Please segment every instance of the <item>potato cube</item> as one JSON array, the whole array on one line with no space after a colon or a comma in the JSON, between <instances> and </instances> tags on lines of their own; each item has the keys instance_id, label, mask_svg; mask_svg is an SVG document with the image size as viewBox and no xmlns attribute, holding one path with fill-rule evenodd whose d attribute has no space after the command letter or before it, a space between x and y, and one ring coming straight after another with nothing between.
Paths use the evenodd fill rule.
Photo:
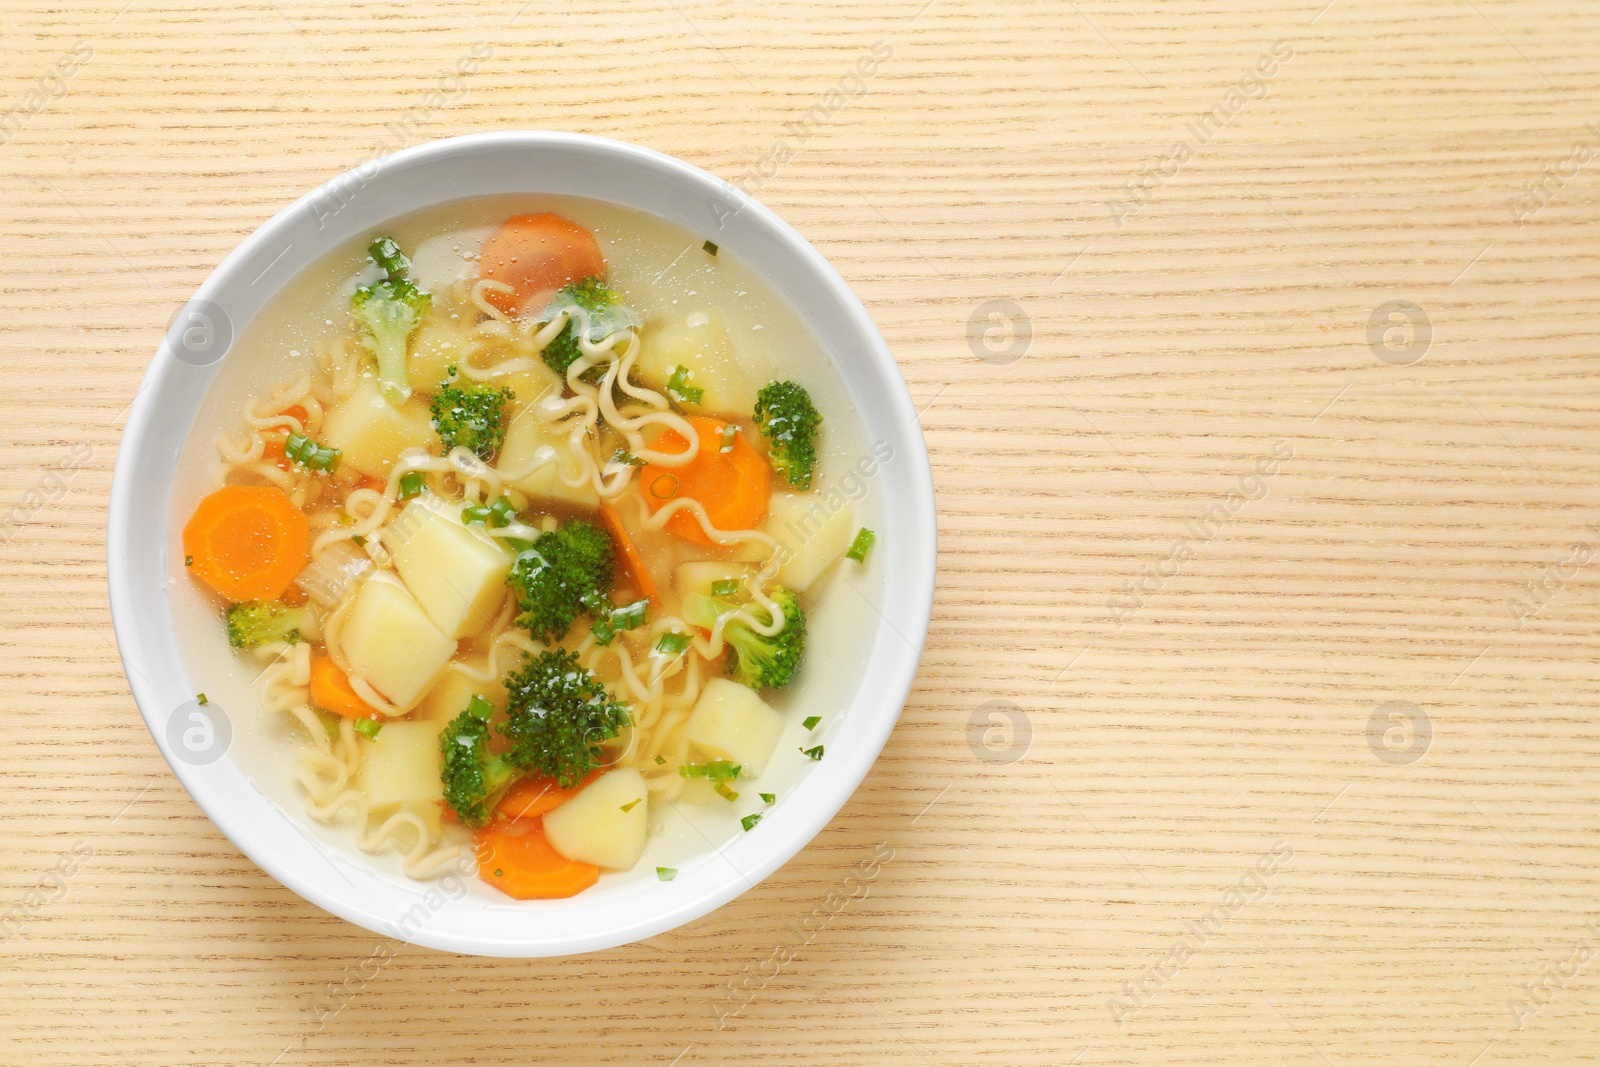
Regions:
<instances>
[{"instance_id":1,"label":"potato cube","mask_svg":"<svg viewBox=\"0 0 1600 1067\"><path fill-rule=\"evenodd\" d=\"M710 681L705 685L686 725L685 738L712 759L729 761L742 767L744 776L756 777L761 774L784 729L783 717L763 701L755 690L731 680L719 678Z\"/></svg>"},{"instance_id":2,"label":"potato cube","mask_svg":"<svg viewBox=\"0 0 1600 1067\"><path fill-rule=\"evenodd\" d=\"M854 503L847 501L835 511L823 497L812 494L776 494L771 501L764 530L779 542L781 564L777 577L779 582L797 592L804 592L819 576L848 551L856 531Z\"/></svg>"},{"instance_id":3,"label":"potato cube","mask_svg":"<svg viewBox=\"0 0 1600 1067\"><path fill-rule=\"evenodd\" d=\"M733 580L742 583L749 575L751 567L735 562L709 561L695 561L679 565L674 574L674 587L681 598L693 593L712 595L712 586L719 581Z\"/></svg>"},{"instance_id":4,"label":"potato cube","mask_svg":"<svg viewBox=\"0 0 1600 1067\"><path fill-rule=\"evenodd\" d=\"M500 679L494 678L487 682L477 682L456 669L447 668L414 710L414 718L421 720L450 720L466 709L474 695L483 696L498 711L504 711L508 699L506 691ZM481 669L487 666L486 662L473 663L473 667Z\"/></svg>"},{"instance_id":5,"label":"potato cube","mask_svg":"<svg viewBox=\"0 0 1600 1067\"><path fill-rule=\"evenodd\" d=\"M435 624L446 636L456 640L480 632L490 623L506 596L506 578L512 562L511 553L492 537L461 522L458 507L428 492L414 499L384 532L383 542L404 582Z\"/></svg>"},{"instance_id":6,"label":"potato cube","mask_svg":"<svg viewBox=\"0 0 1600 1067\"><path fill-rule=\"evenodd\" d=\"M720 315L714 311L699 311L684 316L647 324L643 332L639 357L635 365L635 374L641 382L658 391L664 391L676 368L681 366L688 372L684 385L701 390L699 402L679 404L688 412L748 418L754 406L755 392L744 369L735 357L730 336Z\"/></svg>"},{"instance_id":7,"label":"potato cube","mask_svg":"<svg viewBox=\"0 0 1600 1067\"><path fill-rule=\"evenodd\" d=\"M342 643L353 674L366 680L372 687L403 712L413 707L435 682L437 675L455 653L456 643L438 629L412 595L397 581L378 575L362 583L342 631Z\"/></svg>"},{"instance_id":8,"label":"potato cube","mask_svg":"<svg viewBox=\"0 0 1600 1067\"><path fill-rule=\"evenodd\" d=\"M402 804L437 802L443 798L440 768L441 759L438 737L443 724L439 722L398 721L385 724L374 739L360 739L361 761L355 784L375 809Z\"/></svg>"},{"instance_id":9,"label":"potato cube","mask_svg":"<svg viewBox=\"0 0 1600 1067\"><path fill-rule=\"evenodd\" d=\"M531 497L570 503L597 509L601 501L591 481L577 487L565 485L558 472L567 471L576 476L577 463L570 455L565 431L548 421L538 405L530 405L512 420L496 464L497 469L503 476L529 470L537 461L551 460L508 484Z\"/></svg>"},{"instance_id":10,"label":"potato cube","mask_svg":"<svg viewBox=\"0 0 1600 1067\"><path fill-rule=\"evenodd\" d=\"M387 478L400 452L409 448L430 448L437 439L427 404L416 396L398 406L392 405L382 394L376 378L363 377L350 397L328 411L321 435L322 443L341 450L344 465L361 473L379 478Z\"/></svg>"},{"instance_id":11,"label":"potato cube","mask_svg":"<svg viewBox=\"0 0 1600 1067\"><path fill-rule=\"evenodd\" d=\"M555 850L568 859L617 870L630 868L637 862L645 847L648 827L648 788L639 772L630 768L620 768L603 774L575 796L543 816L543 825L548 841Z\"/></svg>"}]
</instances>

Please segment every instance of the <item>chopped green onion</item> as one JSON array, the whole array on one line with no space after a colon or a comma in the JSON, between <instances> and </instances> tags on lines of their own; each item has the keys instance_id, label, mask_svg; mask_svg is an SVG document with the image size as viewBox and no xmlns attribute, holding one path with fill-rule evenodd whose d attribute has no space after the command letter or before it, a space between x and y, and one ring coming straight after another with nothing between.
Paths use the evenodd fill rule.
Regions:
<instances>
[{"instance_id":1,"label":"chopped green onion","mask_svg":"<svg viewBox=\"0 0 1600 1067\"><path fill-rule=\"evenodd\" d=\"M684 778L703 778L716 781L737 778L742 769L742 765L734 765L727 761L715 761L705 764L684 764L679 767L680 776Z\"/></svg>"},{"instance_id":2,"label":"chopped green onion","mask_svg":"<svg viewBox=\"0 0 1600 1067\"><path fill-rule=\"evenodd\" d=\"M864 562L866 556L875 541L875 533L871 530L862 526L857 533L851 546L846 554L847 558L859 563Z\"/></svg>"},{"instance_id":3,"label":"chopped green onion","mask_svg":"<svg viewBox=\"0 0 1600 1067\"><path fill-rule=\"evenodd\" d=\"M819 745L809 749L801 749L800 751L814 761L820 760L823 756L825 746Z\"/></svg>"},{"instance_id":4,"label":"chopped green onion","mask_svg":"<svg viewBox=\"0 0 1600 1067\"><path fill-rule=\"evenodd\" d=\"M468 706L465 710L476 718L487 720L493 715L493 706L487 699L480 695L474 694L469 701Z\"/></svg>"},{"instance_id":5,"label":"chopped green onion","mask_svg":"<svg viewBox=\"0 0 1600 1067\"><path fill-rule=\"evenodd\" d=\"M649 487L651 493L656 499L666 500L671 498L677 493L680 483L676 475L669 473L663 473L654 478Z\"/></svg>"},{"instance_id":6,"label":"chopped green onion","mask_svg":"<svg viewBox=\"0 0 1600 1067\"><path fill-rule=\"evenodd\" d=\"M807 730L813 730L821 722L821 717L813 715L803 720L803 727Z\"/></svg>"},{"instance_id":7,"label":"chopped green onion","mask_svg":"<svg viewBox=\"0 0 1600 1067\"><path fill-rule=\"evenodd\" d=\"M284 453L290 459L304 467L321 472L332 473L338 468L342 453L340 449L322 446L306 435L294 433L289 433L284 441Z\"/></svg>"},{"instance_id":8,"label":"chopped green onion","mask_svg":"<svg viewBox=\"0 0 1600 1067\"><path fill-rule=\"evenodd\" d=\"M656 872L660 881L667 882L674 880L678 873L677 869L666 867L657 867Z\"/></svg>"},{"instance_id":9,"label":"chopped green onion","mask_svg":"<svg viewBox=\"0 0 1600 1067\"><path fill-rule=\"evenodd\" d=\"M671 398L679 404L700 404L703 399L703 389L688 385L688 380L692 374L684 365L676 365L673 370L666 385L666 390Z\"/></svg>"},{"instance_id":10,"label":"chopped green onion","mask_svg":"<svg viewBox=\"0 0 1600 1067\"><path fill-rule=\"evenodd\" d=\"M640 803L642 802L642 798L637 798L619 807L620 810L625 813L629 812Z\"/></svg>"},{"instance_id":11,"label":"chopped green onion","mask_svg":"<svg viewBox=\"0 0 1600 1067\"><path fill-rule=\"evenodd\" d=\"M729 453L733 450L738 434L738 428L731 423L723 426L720 432L720 453Z\"/></svg>"},{"instance_id":12,"label":"chopped green onion","mask_svg":"<svg viewBox=\"0 0 1600 1067\"><path fill-rule=\"evenodd\" d=\"M752 829L762 818L762 813L754 813L741 818L741 824L746 832Z\"/></svg>"},{"instance_id":13,"label":"chopped green onion","mask_svg":"<svg viewBox=\"0 0 1600 1067\"><path fill-rule=\"evenodd\" d=\"M204 692L199 692L196 697L197 703L201 706L206 706L209 702L208 698Z\"/></svg>"},{"instance_id":14,"label":"chopped green onion","mask_svg":"<svg viewBox=\"0 0 1600 1067\"><path fill-rule=\"evenodd\" d=\"M710 588L713 596L722 597L733 596L738 592L739 583L737 579L724 579L713 582Z\"/></svg>"},{"instance_id":15,"label":"chopped green onion","mask_svg":"<svg viewBox=\"0 0 1600 1067\"><path fill-rule=\"evenodd\" d=\"M355 534L351 536L351 540L360 546L364 547L367 543L367 538L363 535Z\"/></svg>"},{"instance_id":16,"label":"chopped green onion","mask_svg":"<svg viewBox=\"0 0 1600 1067\"><path fill-rule=\"evenodd\" d=\"M402 475L399 481L398 497L403 500L419 496L425 487L425 475L420 471L412 471Z\"/></svg>"},{"instance_id":17,"label":"chopped green onion","mask_svg":"<svg viewBox=\"0 0 1600 1067\"><path fill-rule=\"evenodd\" d=\"M643 598L613 611L611 620L614 627L618 629L631 629L642 625L647 621L649 602L648 598Z\"/></svg>"},{"instance_id":18,"label":"chopped green onion","mask_svg":"<svg viewBox=\"0 0 1600 1067\"><path fill-rule=\"evenodd\" d=\"M678 656L688 649L691 643L691 638L686 634L674 632L668 632L661 635L656 644L655 650L670 656Z\"/></svg>"},{"instance_id":19,"label":"chopped green onion","mask_svg":"<svg viewBox=\"0 0 1600 1067\"><path fill-rule=\"evenodd\" d=\"M645 461L627 450L619 449L613 456L611 462L618 463L630 466L641 466L645 465Z\"/></svg>"},{"instance_id":20,"label":"chopped green onion","mask_svg":"<svg viewBox=\"0 0 1600 1067\"><path fill-rule=\"evenodd\" d=\"M716 256L718 252L719 246L710 240L706 240L702 247L705 252L712 256Z\"/></svg>"},{"instance_id":21,"label":"chopped green onion","mask_svg":"<svg viewBox=\"0 0 1600 1067\"><path fill-rule=\"evenodd\" d=\"M354 724L354 731L371 740L376 740L384 724L373 718L358 718Z\"/></svg>"},{"instance_id":22,"label":"chopped green onion","mask_svg":"<svg viewBox=\"0 0 1600 1067\"><path fill-rule=\"evenodd\" d=\"M668 761L662 756L658 754L654 757L655 761L658 765L666 765Z\"/></svg>"},{"instance_id":23,"label":"chopped green onion","mask_svg":"<svg viewBox=\"0 0 1600 1067\"><path fill-rule=\"evenodd\" d=\"M461 515L462 522L469 525L481 525L497 528L504 528L516 519L516 511L507 498L499 497L487 505L469 505L463 508Z\"/></svg>"},{"instance_id":24,"label":"chopped green onion","mask_svg":"<svg viewBox=\"0 0 1600 1067\"><path fill-rule=\"evenodd\" d=\"M731 789L724 781L717 781L714 786L714 790L723 797L730 803L737 801L739 794Z\"/></svg>"},{"instance_id":25,"label":"chopped green onion","mask_svg":"<svg viewBox=\"0 0 1600 1067\"><path fill-rule=\"evenodd\" d=\"M769 805L774 803L776 799L775 794L769 793L761 793L758 794L763 801Z\"/></svg>"},{"instance_id":26,"label":"chopped green onion","mask_svg":"<svg viewBox=\"0 0 1600 1067\"><path fill-rule=\"evenodd\" d=\"M191 555L186 555L184 559L184 565L187 567L193 565L194 561L194 557Z\"/></svg>"}]
</instances>

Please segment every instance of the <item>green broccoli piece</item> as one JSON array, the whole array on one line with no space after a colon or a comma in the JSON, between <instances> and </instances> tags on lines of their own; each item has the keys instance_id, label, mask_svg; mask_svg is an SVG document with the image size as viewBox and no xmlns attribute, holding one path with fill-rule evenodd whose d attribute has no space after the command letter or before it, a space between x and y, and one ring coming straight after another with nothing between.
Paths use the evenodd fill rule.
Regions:
<instances>
[{"instance_id":1,"label":"green broccoli piece","mask_svg":"<svg viewBox=\"0 0 1600 1067\"><path fill-rule=\"evenodd\" d=\"M562 650L548 650L527 658L522 668L508 674L504 681L509 697L507 721L499 729L513 744L506 758L512 765L556 779L564 787L571 787L601 764L601 745L632 723L628 704L612 700L606 686L580 665L576 654Z\"/></svg>"},{"instance_id":2,"label":"green broccoli piece","mask_svg":"<svg viewBox=\"0 0 1600 1067\"><path fill-rule=\"evenodd\" d=\"M615 553L611 538L601 527L576 518L553 531L541 534L531 547L518 556L506 580L516 594L522 612L515 621L538 639L550 644L563 638L580 613L597 618L609 616L612 606L608 596L614 584Z\"/></svg>"},{"instance_id":3,"label":"green broccoli piece","mask_svg":"<svg viewBox=\"0 0 1600 1067\"><path fill-rule=\"evenodd\" d=\"M459 383L453 366L450 375L432 398L430 408L433 424L447 454L456 447L466 447L486 462L493 462L503 443L505 435L506 404L515 398L510 388L471 382Z\"/></svg>"},{"instance_id":4,"label":"green broccoli piece","mask_svg":"<svg viewBox=\"0 0 1600 1067\"><path fill-rule=\"evenodd\" d=\"M385 272L385 278L370 285L359 287L352 296L351 309L364 345L377 359L380 379L385 395L395 404L410 396L406 362L409 339L421 324L431 305L431 295L418 289L410 278L410 263L392 239L380 236L369 246L369 255Z\"/></svg>"},{"instance_id":5,"label":"green broccoli piece","mask_svg":"<svg viewBox=\"0 0 1600 1067\"><path fill-rule=\"evenodd\" d=\"M492 705L481 696L474 695L467 708L457 715L440 734L441 772L445 800L466 826L475 827L485 824L492 814L500 796L524 773L505 757L490 756L487 749Z\"/></svg>"},{"instance_id":6,"label":"green broccoli piece","mask_svg":"<svg viewBox=\"0 0 1600 1067\"><path fill-rule=\"evenodd\" d=\"M600 277L591 277L565 286L557 296L557 302L567 299L588 311L592 317L617 303L618 295ZM569 321L565 329L544 349L543 358L549 367L564 377L568 369L582 354L579 344L577 323Z\"/></svg>"},{"instance_id":7,"label":"green broccoli piece","mask_svg":"<svg viewBox=\"0 0 1600 1067\"><path fill-rule=\"evenodd\" d=\"M762 434L769 441L769 456L774 467L797 489L805 490L811 486L817 460L816 445L817 434L822 420L807 391L797 383L788 381L773 381L759 391L753 417Z\"/></svg>"},{"instance_id":8,"label":"green broccoli piece","mask_svg":"<svg viewBox=\"0 0 1600 1067\"><path fill-rule=\"evenodd\" d=\"M753 688L783 688L791 682L803 659L805 646L805 615L795 594L787 588L775 587L769 594L785 618L784 628L770 638L760 634L738 619L730 621L722 632L727 646L727 671L733 679ZM687 621L706 630L712 629L718 617L730 611L752 607L752 603L694 592L683 600L683 614Z\"/></svg>"},{"instance_id":9,"label":"green broccoli piece","mask_svg":"<svg viewBox=\"0 0 1600 1067\"><path fill-rule=\"evenodd\" d=\"M307 612L301 608L292 608L275 601L235 603L227 612L226 623L229 644L236 648L249 649L276 642L297 643L301 638L300 631L307 619Z\"/></svg>"}]
</instances>

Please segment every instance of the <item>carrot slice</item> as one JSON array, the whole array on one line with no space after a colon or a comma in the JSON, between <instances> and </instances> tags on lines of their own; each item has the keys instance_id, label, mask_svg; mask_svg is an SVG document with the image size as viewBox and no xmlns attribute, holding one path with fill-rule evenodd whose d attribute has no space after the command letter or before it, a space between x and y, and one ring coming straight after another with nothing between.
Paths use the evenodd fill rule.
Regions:
<instances>
[{"instance_id":1,"label":"carrot slice","mask_svg":"<svg viewBox=\"0 0 1600 1067\"><path fill-rule=\"evenodd\" d=\"M348 718L380 718L378 711L364 701L354 690L344 672L327 655L316 655L311 658L309 690L310 701L315 706Z\"/></svg>"},{"instance_id":2,"label":"carrot slice","mask_svg":"<svg viewBox=\"0 0 1600 1067\"><path fill-rule=\"evenodd\" d=\"M557 214L542 213L510 217L488 238L481 253L481 277L513 286L514 292L485 291L485 299L507 314L538 312L564 284L606 274L606 264L593 233Z\"/></svg>"},{"instance_id":3,"label":"carrot slice","mask_svg":"<svg viewBox=\"0 0 1600 1067\"><path fill-rule=\"evenodd\" d=\"M474 833L474 844L480 878L515 899L550 899L570 897L595 884L599 875L599 868L590 864L569 860L559 854L547 841L540 819L496 819Z\"/></svg>"},{"instance_id":4,"label":"carrot slice","mask_svg":"<svg viewBox=\"0 0 1600 1067\"><path fill-rule=\"evenodd\" d=\"M296 419L304 426L309 418L309 413L304 406L296 404L282 410L278 415L292 417Z\"/></svg>"},{"instance_id":5,"label":"carrot slice","mask_svg":"<svg viewBox=\"0 0 1600 1067\"><path fill-rule=\"evenodd\" d=\"M594 770L571 788L562 788L556 780L538 774L518 780L504 795L496 808L497 817L510 819L531 818L542 815L558 807L579 792L600 774L600 770Z\"/></svg>"},{"instance_id":6,"label":"carrot slice","mask_svg":"<svg viewBox=\"0 0 1600 1067\"><path fill-rule=\"evenodd\" d=\"M204 498L183 530L182 541L190 572L233 602L277 599L309 561L309 520L281 489L269 486L228 486Z\"/></svg>"},{"instance_id":7,"label":"carrot slice","mask_svg":"<svg viewBox=\"0 0 1600 1067\"><path fill-rule=\"evenodd\" d=\"M729 425L725 420L696 416L685 416L700 440L697 458L685 466L671 468L650 464L641 468L640 481L649 508L654 512L671 501L685 497L700 501L715 529L727 531L756 528L764 518L770 497L770 469L764 457L751 446L742 432L734 434L732 451L721 453L723 428ZM665 528L682 539L707 547L717 547L702 531L698 520L686 509L670 516ZM688 442L676 431L668 429L654 443L653 450L670 454L688 451Z\"/></svg>"},{"instance_id":8,"label":"carrot slice","mask_svg":"<svg viewBox=\"0 0 1600 1067\"><path fill-rule=\"evenodd\" d=\"M286 454L285 447L285 437L276 435L267 439L264 444L263 459L272 462L282 470L290 470L291 463Z\"/></svg>"},{"instance_id":9,"label":"carrot slice","mask_svg":"<svg viewBox=\"0 0 1600 1067\"><path fill-rule=\"evenodd\" d=\"M661 603L657 586L642 556L623 526L619 515L612 505L604 502L600 507L600 513L606 528L617 548L622 563L641 594L648 598L652 606L659 608Z\"/></svg>"}]
</instances>

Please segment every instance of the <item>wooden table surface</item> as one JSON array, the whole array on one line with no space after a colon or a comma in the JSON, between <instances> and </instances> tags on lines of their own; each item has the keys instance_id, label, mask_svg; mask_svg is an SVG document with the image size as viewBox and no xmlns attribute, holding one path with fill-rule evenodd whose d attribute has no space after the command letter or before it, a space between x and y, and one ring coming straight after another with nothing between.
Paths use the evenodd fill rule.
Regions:
<instances>
[{"instance_id":1,"label":"wooden table surface","mask_svg":"<svg viewBox=\"0 0 1600 1067\"><path fill-rule=\"evenodd\" d=\"M1600 1061L1600 727L1600 490L1600 226L1600 21L1592 5L1544 0L1224 0L759 4L742 0L528 4L6 0L0 17L0 697L0 1061L10 1064L927 1064L1565 1064ZM469 131L571 129L641 142L741 183L796 226L842 271L879 321L922 413L939 495L940 581L925 658L910 702L875 771L826 831L778 874L715 914L646 943L565 961L483 961L383 941L298 899L241 856L182 791L144 729L114 651L104 578L104 512L123 419L170 315L237 242L291 199L377 152ZM814 911L864 861L877 875L838 912Z\"/></svg>"}]
</instances>

